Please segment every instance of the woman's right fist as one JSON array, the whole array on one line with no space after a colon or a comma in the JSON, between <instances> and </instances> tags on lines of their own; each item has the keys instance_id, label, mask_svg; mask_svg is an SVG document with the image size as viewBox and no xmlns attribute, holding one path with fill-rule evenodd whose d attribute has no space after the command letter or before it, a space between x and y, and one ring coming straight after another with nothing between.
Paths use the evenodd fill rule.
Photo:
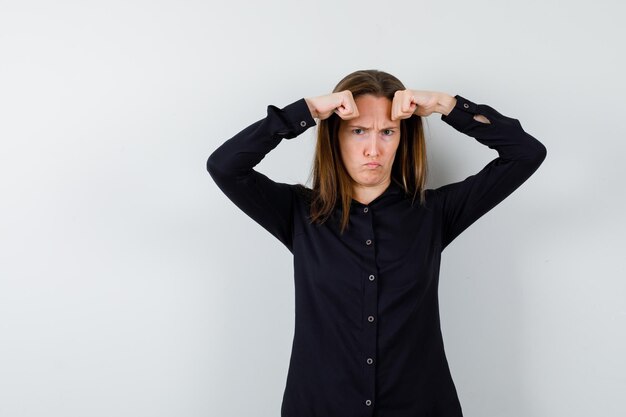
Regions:
<instances>
[{"instance_id":1,"label":"woman's right fist","mask_svg":"<svg viewBox=\"0 0 626 417\"><path fill-rule=\"evenodd\" d=\"M327 119L332 113L336 113L342 119L347 120L358 117L359 115L357 107L351 92L352 91L347 90L339 92L312 98L304 98L307 104L313 118L317 118L321 120Z\"/></svg>"}]
</instances>

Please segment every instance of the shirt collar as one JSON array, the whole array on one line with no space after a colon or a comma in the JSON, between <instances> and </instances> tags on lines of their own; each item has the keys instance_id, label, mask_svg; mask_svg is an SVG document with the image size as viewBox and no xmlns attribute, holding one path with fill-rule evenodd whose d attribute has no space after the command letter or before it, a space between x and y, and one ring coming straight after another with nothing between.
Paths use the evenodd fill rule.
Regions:
<instances>
[{"instance_id":1,"label":"shirt collar","mask_svg":"<svg viewBox=\"0 0 626 417\"><path fill-rule=\"evenodd\" d=\"M351 203L353 207L364 207L374 205L380 201L387 198L391 196L402 195L404 191L403 187L392 178L391 182L384 192L373 200L367 205L361 203L356 200L352 199Z\"/></svg>"}]
</instances>

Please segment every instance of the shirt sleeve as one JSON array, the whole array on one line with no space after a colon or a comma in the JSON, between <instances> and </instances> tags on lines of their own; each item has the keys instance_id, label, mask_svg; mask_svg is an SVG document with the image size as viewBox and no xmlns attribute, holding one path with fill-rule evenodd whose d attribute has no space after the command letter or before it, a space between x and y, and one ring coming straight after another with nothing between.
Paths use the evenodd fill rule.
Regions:
<instances>
[{"instance_id":1,"label":"shirt sleeve","mask_svg":"<svg viewBox=\"0 0 626 417\"><path fill-rule=\"evenodd\" d=\"M535 138L524 131L519 121L501 114L488 105L474 103L456 94L456 105L447 116L442 115L441 119L460 132L475 138L480 143L496 150L499 156L490 162L479 172L459 182L446 185L435 190L440 199L443 219L442 248L444 248L473 223L507 197L532 175L544 161L547 153L545 146ZM472 118L477 114L484 115L491 123L483 123Z\"/></svg>"},{"instance_id":2,"label":"shirt sleeve","mask_svg":"<svg viewBox=\"0 0 626 417\"><path fill-rule=\"evenodd\" d=\"M293 190L291 185L274 181L253 169L262 159L284 139L292 139L316 124L305 101L303 98L281 109L269 104L266 117L252 124L222 144L207 159L207 170L217 185L231 201L250 217L277 238L292 252L293 206Z\"/></svg>"}]
</instances>

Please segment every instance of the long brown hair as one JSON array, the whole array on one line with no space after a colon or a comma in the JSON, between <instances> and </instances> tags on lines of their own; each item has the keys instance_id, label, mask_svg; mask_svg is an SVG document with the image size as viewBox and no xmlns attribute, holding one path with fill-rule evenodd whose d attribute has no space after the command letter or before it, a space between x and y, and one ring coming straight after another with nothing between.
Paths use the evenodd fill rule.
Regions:
<instances>
[{"instance_id":1,"label":"long brown hair","mask_svg":"<svg viewBox=\"0 0 626 417\"><path fill-rule=\"evenodd\" d=\"M324 223L333 213L340 201L342 209L341 224L341 234L348 226L351 202L353 195L352 180L342 161L339 144L338 134L341 118L334 112L328 119L318 121L317 140L312 170L313 186L311 196L310 221L319 224ZM420 195L420 204L424 204L427 164L425 142L421 117L414 114L410 118L401 120L400 125L401 137L392 168L391 179L401 186L408 197L412 195L414 203L416 195ZM401 81L392 75L378 70L360 70L347 75L336 86L332 92L350 90L355 99L360 95L370 94L376 97L385 97L392 101L396 91L406 89Z\"/></svg>"}]
</instances>

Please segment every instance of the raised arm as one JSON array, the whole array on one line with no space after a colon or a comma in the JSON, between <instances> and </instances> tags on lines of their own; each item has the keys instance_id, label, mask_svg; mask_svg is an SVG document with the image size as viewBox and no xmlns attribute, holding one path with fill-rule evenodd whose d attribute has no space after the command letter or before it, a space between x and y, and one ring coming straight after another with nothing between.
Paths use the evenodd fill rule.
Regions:
<instances>
[{"instance_id":1,"label":"raised arm","mask_svg":"<svg viewBox=\"0 0 626 417\"><path fill-rule=\"evenodd\" d=\"M436 112L442 114L441 119L457 130L474 138L479 142L498 152L498 157L491 161L479 172L459 182L446 185L437 189L432 193L442 212L442 248L444 248L463 231L479 218L507 197L531 176L543 162L547 153L545 146L535 138L523 130L519 121L503 115L488 105L476 104L459 95L452 97L444 93L437 93L409 90L396 93L398 99L394 99L394 107L397 117L404 117L413 113L423 116Z\"/></svg>"},{"instance_id":2,"label":"raised arm","mask_svg":"<svg viewBox=\"0 0 626 417\"><path fill-rule=\"evenodd\" d=\"M281 109L269 104L266 117L252 124L226 141L211 154L207 161L207 170L217 185L233 203L282 242L291 252L292 246L292 190L289 184L276 182L253 169L260 161L284 139L292 139L305 131L315 123L305 99L301 99Z\"/></svg>"},{"instance_id":3,"label":"raised arm","mask_svg":"<svg viewBox=\"0 0 626 417\"><path fill-rule=\"evenodd\" d=\"M311 98L303 98L281 109L271 105L267 107L267 116L249 126L225 142L210 155L207 161L207 170L218 186L231 201L250 217L279 239L290 251L292 250L293 204L293 185L276 182L253 169L260 161L284 139L293 139L315 124L314 118L324 119L335 113L345 119L358 116L358 112L350 91L345 91Z\"/></svg>"},{"instance_id":4,"label":"raised arm","mask_svg":"<svg viewBox=\"0 0 626 417\"><path fill-rule=\"evenodd\" d=\"M436 191L440 198L443 220L443 237L442 248L444 248L462 232L484 214L501 202L526 181L541 165L547 154L546 147L539 141L524 130L518 120L503 115L488 105L474 103L456 94L456 105L448 115L442 115L441 119L457 130L476 139L480 143L498 152L498 157L491 161L479 172L459 182L440 187ZM485 117L491 123L484 123L477 120L477 114Z\"/></svg>"}]
</instances>

